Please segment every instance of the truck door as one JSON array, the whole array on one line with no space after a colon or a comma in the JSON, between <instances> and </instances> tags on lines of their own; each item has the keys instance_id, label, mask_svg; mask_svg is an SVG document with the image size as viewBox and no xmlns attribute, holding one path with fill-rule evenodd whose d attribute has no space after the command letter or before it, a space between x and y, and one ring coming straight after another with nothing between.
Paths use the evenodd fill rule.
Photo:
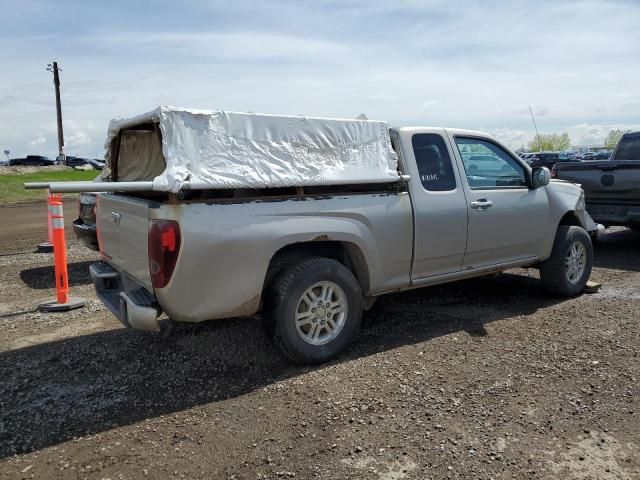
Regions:
<instances>
[{"instance_id":1,"label":"truck door","mask_svg":"<svg viewBox=\"0 0 640 480\"><path fill-rule=\"evenodd\" d=\"M463 263L463 269L476 268L529 258L538 257L540 242L548 227L549 204L545 188L533 189L529 187L529 175L523 164L497 143L489 139L463 135L450 134L451 144L457 146L455 154L463 168L466 176L465 189L468 202L468 236L466 252Z\"/></svg>"},{"instance_id":2,"label":"truck door","mask_svg":"<svg viewBox=\"0 0 640 480\"><path fill-rule=\"evenodd\" d=\"M413 280L460 271L466 247L467 229L467 206L459 171L453 161L453 155L443 129L401 129L403 167L411 176L410 187L414 219L414 249L412 275Z\"/></svg>"}]
</instances>

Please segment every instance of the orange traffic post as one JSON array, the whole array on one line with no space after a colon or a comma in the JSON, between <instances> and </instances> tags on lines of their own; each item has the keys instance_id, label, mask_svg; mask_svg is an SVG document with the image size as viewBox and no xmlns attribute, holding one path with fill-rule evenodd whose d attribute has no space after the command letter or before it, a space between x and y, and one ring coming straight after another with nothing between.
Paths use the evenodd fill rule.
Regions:
<instances>
[{"instance_id":1,"label":"orange traffic post","mask_svg":"<svg viewBox=\"0 0 640 480\"><path fill-rule=\"evenodd\" d=\"M51 213L50 208L48 205L47 212L47 217L48 237L48 241L41 243L37 245L37 251L43 253L48 253L53 251L53 238L51 218ZM50 193L49 192L47 204L49 205L49 197Z\"/></svg>"},{"instance_id":2,"label":"orange traffic post","mask_svg":"<svg viewBox=\"0 0 640 480\"><path fill-rule=\"evenodd\" d=\"M45 311L66 311L82 307L86 304L85 300L81 298L69 296L66 244L65 237L63 211L63 207L61 194L55 194L49 193L48 201L49 215L51 226L54 254L54 269L56 293L56 299L44 302L39 305L39 309Z\"/></svg>"}]
</instances>

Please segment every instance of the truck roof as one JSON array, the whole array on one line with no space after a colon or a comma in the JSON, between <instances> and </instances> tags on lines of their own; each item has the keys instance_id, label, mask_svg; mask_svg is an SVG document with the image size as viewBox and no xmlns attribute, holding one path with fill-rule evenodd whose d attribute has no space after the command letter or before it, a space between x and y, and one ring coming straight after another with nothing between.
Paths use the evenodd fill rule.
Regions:
<instances>
[{"instance_id":1,"label":"truck roof","mask_svg":"<svg viewBox=\"0 0 640 480\"><path fill-rule=\"evenodd\" d=\"M473 130L456 128L446 127L424 126L408 126L404 127L395 127L394 130L403 131L419 130L423 132L427 132L440 133L447 132L454 135L462 135L472 136L489 137L494 138L493 136L485 132Z\"/></svg>"}]
</instances>

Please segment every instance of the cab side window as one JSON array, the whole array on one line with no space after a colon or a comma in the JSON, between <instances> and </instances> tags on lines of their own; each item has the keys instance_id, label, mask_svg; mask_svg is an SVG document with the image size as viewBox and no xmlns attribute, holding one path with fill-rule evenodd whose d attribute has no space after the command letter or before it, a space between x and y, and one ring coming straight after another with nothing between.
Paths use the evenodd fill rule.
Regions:
<instances>
[{"instance_id":1,"label":"cab side window","mask_svg":"<svg viewBox=\"0 0 640 480\"><path fill-rule=\"evenodd\" d=\"M527 187L527 182L524 167L507 152L494 143L481 139L461 137L455 137L456 144L462 159L468 182L471 189L507 188L514 187Z\"/></svg>"},{"instance_id":2,"label":"cab side window","mask_svg":"<svg viewBox=\"0 0 640 480\"><path fill-rule=\"evenodd\" d=\"M456 189L456 182L451 160L443 138L437 134L428 134L416 134L412 136L412 144L422 185L425 190L430 191L451 191Z\"/></svg>"}]
</instances>

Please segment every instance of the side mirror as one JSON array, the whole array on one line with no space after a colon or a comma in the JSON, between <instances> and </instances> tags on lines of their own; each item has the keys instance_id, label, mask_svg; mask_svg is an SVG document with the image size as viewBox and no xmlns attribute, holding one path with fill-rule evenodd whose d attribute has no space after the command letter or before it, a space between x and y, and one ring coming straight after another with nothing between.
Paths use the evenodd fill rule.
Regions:
<instances>
[{"instance_id":1,"label":"side mirror","mask_svg":"<svg viewBox=\"0 0 640 480\"><path fill-rule=\"evenodd\" d=\"M532 171L532 184L533 188L539 188L545 186L549 184L551 178L551 174L548 168L544 167L534 167Z\"/></svg>"}]
</instances>

